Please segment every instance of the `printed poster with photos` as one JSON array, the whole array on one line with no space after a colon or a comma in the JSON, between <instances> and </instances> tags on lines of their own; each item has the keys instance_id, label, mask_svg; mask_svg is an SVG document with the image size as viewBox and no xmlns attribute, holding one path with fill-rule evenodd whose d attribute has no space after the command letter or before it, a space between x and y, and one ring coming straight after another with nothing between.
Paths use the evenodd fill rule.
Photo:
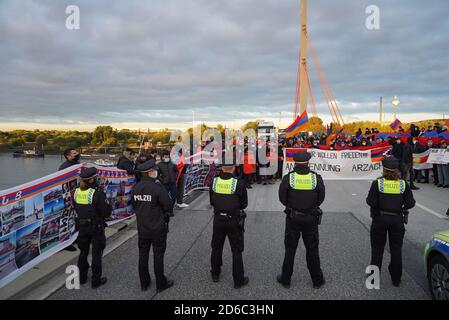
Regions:
<instances>
[{"instance_id":1,"label":"printed poster with photos","mask_svg":"<svg viewBox=\"0 0 449 320\"><path fill-rule=\"evenodd\" d=\"M25 184L9 189L0 191L0 288L4 286L39 263L72 243L76 238L75 222L76 214L73 204L73 197L75 190L78 186L78 175L83 165L77 165ZM100 189L106 193L108 201L113 209L112 214L106 223L110 225L134 215L128 203L130 191L134 183L134 177L129 175L125 171L114 168L97 167L98 171L97 177Z\"/></svg>"},{"instance_id":2,"label":"printed poster with photos","mask_svg":"<svg viewBox=\"0 0 449 320\"><path fill-rule=\"evenodd\" d=\"M209 164L199 164L187 165L185 176L184 185L184 195L188 195L196 190L207 189L209 188L211 184L214 177L218 174L220 170L220 166L214 163Z\"/></svg>"}]
</instances>

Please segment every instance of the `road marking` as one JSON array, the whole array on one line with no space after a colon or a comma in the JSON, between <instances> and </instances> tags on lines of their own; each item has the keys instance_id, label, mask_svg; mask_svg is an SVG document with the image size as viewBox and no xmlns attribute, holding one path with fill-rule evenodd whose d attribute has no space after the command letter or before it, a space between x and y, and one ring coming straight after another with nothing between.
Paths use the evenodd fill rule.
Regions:
<instances>
[{"instance_id":1,"label":"road marking","mask_svg":"<svg viewBox=\"0 0 449 320\"><path fill-rule=\"evenodd\" d=\"M446 217L438 213L433 210L426 207L418 203L416 203L416 206L429 213L433 215L442 219L446 219Z\"/></svg>"}]
</instances>

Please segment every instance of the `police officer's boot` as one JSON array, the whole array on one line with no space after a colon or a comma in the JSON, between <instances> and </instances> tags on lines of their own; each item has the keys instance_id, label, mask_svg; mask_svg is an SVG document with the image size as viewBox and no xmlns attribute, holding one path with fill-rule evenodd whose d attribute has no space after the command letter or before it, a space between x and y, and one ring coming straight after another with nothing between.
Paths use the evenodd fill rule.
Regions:
<instances>
[{"instance_id":1,"label":"police officer's boot","mask_svg":"<svg viewBox=\"0 0 449 320\"><path fill-rule=\"evenodd\" d=\"M242 283L238 284L236 284L234 285L234 289L238 289L242 287L247 285L249 282L249 278L245 276L244 278L243 276L243 280Z\"/></svg>"},{"instance_id":2,"label":"police officer's boot","mask_svg":"<svg viewBox=\"0 0 449 320\"><path fill-rule=\"evenodd\" d=\"M401 282L401 280L395 281L392 280L392 285L395 287L399 287Z\"/></svg>"},{"instance_id":3,"label":"police officer's boot","mask_svg":"<svg viewBox=\"0 0 449 320\"><path fill-rule=\"evenodd\" d=\"M172 287L174 285L174 281L172 280L167 279L166 284L165 286L161 288L157 288L157 292L159 293L167 289Z\"/></svg>"},{"instance_id":4,"label":"police officer's boot","mask_svg":"<svg viewBox=\"0 0 449 320\"><path fill-rule=\"evenodd\" d=\"M319 289L324 285L326 281L325 282L324 276L323 276L321 281L318 282L313 284L313 288L315 289Z\"/></svg>"},{"instance_id":5,"label":"police officer's boot","mask_svg":"<svg viewBox=\"0 0 449 320\"><path fill-rule=\"evenodd\" d=\"M289 289L290 287L290 283L287 283L282 280L282 275L277 275L277 282L279 283L285 288Z\"/></svg>"},{"instance_id":6,"label":"police officer's boot","mask_svg":"<svg viewBox=\"0 0 449 320\"><path fill-rule=\"evenodd\" d=\"M213 282L219 282L220 278L220 274L218 273L219 274L215 274L211 272L211 274Z\"/></svg>"},{"instance_id":7,"label":"police officer's boot","mask_svg":"<svg viewBox=\"0 0 449 320\"><path fill-rule=\"evenodd\" d=\"M95 289L103 285L107 282L107 278L105 277L103 277L99 279L99 281L92 282L92 289Z\"/></svg>"},{"instance_id":8,"label":"police officer's boot","mask_svg":"<svg viewBox=\"0 0 449 320\"><path fill-rule=\"evenodd\" d=\"M149 288L151 284L151 279L148 284L143 285L142 283L141 288L142 291L147 291Z\"/></svg>"}]
</instances>

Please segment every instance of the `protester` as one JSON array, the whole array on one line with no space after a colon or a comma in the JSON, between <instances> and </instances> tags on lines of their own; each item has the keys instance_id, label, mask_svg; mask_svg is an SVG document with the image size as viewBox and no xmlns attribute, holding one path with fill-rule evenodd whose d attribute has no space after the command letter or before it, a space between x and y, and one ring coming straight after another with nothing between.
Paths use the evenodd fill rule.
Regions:
<instances>
[{"instance_id":1,"label":"protester","mask_svg":"<svg viewBox=\"0 0 449 320\"><path fill-rule=\"evenodd\" d=\"M79 164L80 158L80 154L77 150L69 148L64 151L64 158L67 160L60 165L58 170L63 170L71 166Z\"/></svg>"},{"instance_id":2,"label":"protester","mask_svg":"<svg viewBox=\"0 0 449 320\"><path fill-rule=\"evenodd\" d=\"M168 192L170 197L174 203L177 198L177 187L176 183L179 171L177 165L171 162L170 155L170 151L164 151L162 155L162 160L157 166L159 170L160 175L159 179L164 186ZM170 213L170 216L173 216L173 207Z\"/></svg>"},{"instance_id":3,"label":"protester","mask_svg":"<svg viewBox=\"0 0 449 320\"><path fill-rule=\"evenodd\" d=\"M437 164L438 180L439 182L438 187L449 188L449 164L445 163L447 164ZM444 149L447 150L447 145L446 141L442 140L440 144L440 149Z\"/></svg>"},{"instance_id":4,"label":"protester","mask_svg":"<svg viewBox=\"0 0 449 320\"><path fill-rule=\"evenodd\" d=\"M134 160L136 153L132 149L128 148L126 148L122 155L119 159L117 164L117 168L122 170L126 170L128 174L134 175L135 173L135 167Z\"/></svg>"}]
</instances>

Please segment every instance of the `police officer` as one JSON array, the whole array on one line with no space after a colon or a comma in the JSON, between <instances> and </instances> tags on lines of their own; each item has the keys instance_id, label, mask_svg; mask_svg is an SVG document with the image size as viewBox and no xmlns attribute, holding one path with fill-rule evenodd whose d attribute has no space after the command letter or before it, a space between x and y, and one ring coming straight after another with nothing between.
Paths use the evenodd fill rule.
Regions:
<instances>
[{"instance_id":1,"label":"police officer","mask_svg":"<svg viewBox=\"0 0 449 320\"><path fill-rule=\"evenodd\" d=\"M105 231L105 219L111 215L111 207L106 201L106 195L101 191L96 188L96 178L97 171L95 167L83 169L80 174L81 179L79 188L76 189L74 195L74 204L77 215L76 223L79 231L78 244L80 251L78 262L78 266L80 273L80 283L84 285L87 281L87 277L89 266L87 259L90 247L92 244L92 280L91 285L94 289L106 283L107 278L102 276L102 255L106 244Z\"/></svg>"},{"instance_id":2,"label":"police officer","mask_svg":"<svg viewBox=\"0 0 449 320\"><path fill-rule=\"evenodd\" d=\"M168 280L164 274L164 256L166 249L167 234L168 230L169 214L172 207L172 202L165 188L157 179L157 168L155 160L151 159L138 166L137 170L142 173L141 181L134 186L131 192L131 203L136 213L138 233L139 261L139 274L142 291L148 290L151 282L148 263L150 249L153 244L154 264L154 270L156 277L156 286L158 293L173 286L174 282L172 280Z\"/></svg>"},{"instance_id":3,"label":"police officer","mask_svg":"<svg viewBox=\"0 0 449 320\"><path fill-rule=\"evenodd\" d=\"M282 268L282 273L277 276L277 281L286 288L290 288L290 282L293 271L294 259L300 237L302 235L304 244L306 249L306 258L307 264L312 280L314 289L319 289L325 282L320 266L319 249L319 239L318 226L320 223L322 212L319 208L325 197L325 187L321 176L309 169L308 164L311 157L311 153L305 152L294 155L295 166L293 170L282 179L279 190L279 197L280 201L286 208L285 213L287 213L284 244L285 246L285 256Z\"/></svg>"},{"instance_id":4,"label":"police officer","mask_svg":"<svg viewBox=\"0 0 449 320\"><path fill-rule=\"evenodd\" d=\"M244 222L245 214L243 211L248 205L247 191L244 182L234 177L235 167L234 163L222 164L222 173L217 177L215 177L210 188L210 202L214 209L213 233L211 245L212 249L211 260L211 273L213 282L218 282L220 277L222 262L222 257L224 242L228 236L232 252L233 266L233 272L234 288L237 289L248 284L249 280L244 274L244 270L242 254L244 247Z\"/></svg>"},{"instance_id":5,"label":"police officer","mask_svg":"<svg viewBox=\"0 0 449 320\"><path fill-rule=\"evenodd\" d=\"M383 160L383 176L372 183L366 202L371 208L372 223L370 232L372 251L371 260L371 264L381 268L385 244L388 234L391 257L389 268L390 275L394 286L399 286L402 274L402 248L405 231L404 225L408 219L408 210L414 207L415 201L410 187L406 181L400 179L399 161L393 157L389 157Z\"/></svg>"}]
</instances>

